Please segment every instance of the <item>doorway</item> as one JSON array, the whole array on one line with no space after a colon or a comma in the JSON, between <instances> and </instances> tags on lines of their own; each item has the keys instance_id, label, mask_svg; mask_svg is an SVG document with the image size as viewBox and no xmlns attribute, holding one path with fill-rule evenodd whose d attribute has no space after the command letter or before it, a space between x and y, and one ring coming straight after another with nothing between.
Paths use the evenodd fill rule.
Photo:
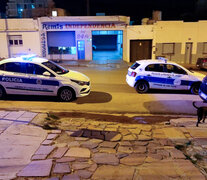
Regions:
<instances>
[{"instance_id":1,"label":"doorway","mask_svg":"<svg viewBox=\"0 0 207 180\"><path fill-rule=\"evenodd\" d=\"M79 40L77 41L78 45L78 60L84 60L85 58L85 41L83 40Z\"/></svg>"},{"instance_id":2,"label":"doorway","mask_svg":"<svg viewBox=\"0 0 207 180\"><path fill-rule=\"evenodd\" d=\"M92 31L92 48L93 60L122 60L123 56L123 31L116 30L114 31L110 30L108 31Z\"/></svg>"},{"instance_id":3,"label":"doorway","mask_svg":"<svg viewBox=\"0 0 207 180\"><path fill-rule=\"evenodd\" d=\"M152 40L130 40L130 62L135 62L136 60L147 59L151 59L152 51Z\"/></svg>"},{"instance_id":4,"label":"doorway","mask_svg":"<svg viewBox=\"0 0 207 180\"><path fill-rule=\"evenodd\" d=\"M188 64L192 64L192 47L193 43L186 43L185 50L185 63Z\"/></svg>"}]
</instances>

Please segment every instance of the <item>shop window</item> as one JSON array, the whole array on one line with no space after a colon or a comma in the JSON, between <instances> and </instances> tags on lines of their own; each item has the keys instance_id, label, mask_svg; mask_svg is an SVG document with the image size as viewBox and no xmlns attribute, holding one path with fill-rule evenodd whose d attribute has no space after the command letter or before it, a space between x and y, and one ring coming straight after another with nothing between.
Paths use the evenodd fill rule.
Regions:
<instances>
[{"instance_id":1,"label":"shop window","mask_svg":"<svg viewBox=\"0 0 207 180\"><path fill-rule=\"evenodd\" d=\"M207 54L207 42L204 42L203 45L203 54Z\"/></svg>"},{"instance_id":2,"label":"shop window","mask_svg":"<svg viewBox=\"0 0 207 180\"><path fill-rule=\"evenodd\" d=\"M176 43L163 43L162 46L162 54L174 54L175 44Z\"/></svg>"},{"instance_id":3,"label":"shop window","mask_svg":"<svg viewBox=\"0 0 207 180\"><path fill-rule=\"evenodd\" d=\"M49 55L50 54L76 54L76 50L75 35L75 31L64 31L62 32L47 32L48 48Z\"/></svg>"},{"instance_id":4,"label":"shop window","mask_svg":"<svg viewBox=\"0 0 207 180\"><path fill-rule=\"evenodd\" d=\"M20 35L13 35L15 36L12 35L10 36L9 37L9 45L12 46L19 46L23 45L23 43L22 36Z\"/></svg>"}]
</instances>

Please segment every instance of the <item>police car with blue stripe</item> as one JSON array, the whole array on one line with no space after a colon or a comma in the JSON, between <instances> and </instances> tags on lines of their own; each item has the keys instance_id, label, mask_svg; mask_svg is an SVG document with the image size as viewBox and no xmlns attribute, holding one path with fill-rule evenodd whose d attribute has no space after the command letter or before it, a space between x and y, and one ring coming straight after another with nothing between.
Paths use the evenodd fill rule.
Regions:
<instances>
[{"instance_id":1,"label":"police car with blue stripe","mask_svg":"<svg viewBox=\"0 0 207 180\"><path fill-rule=\"evenodd\" d=\"M90 79L85 75L79 72L65 69L52 61L42 58L38 57L35 55L31 55L27 56L23 56L15 58L11 58L0 61L0 99L4 98L6 94L34 95L42 95L57 96L60 100L65 102L74 100L77 97L82 97L88 95L90 92Z\"/></svg>"},{"instance_id":2,"label":"police car with blue stripe","mask_svg":"<svg viewBox=\"0 0 207 180\"><path fill-rule=\"evenodd\" d=\"M179 65L164 58L159 58L161 59L151 60L141 60L137 61L128 69L128 73L126 76L126 82L127 82L129 86L134 87L138 93L145 93L150 89L157 89L180 90L189 90L194 94L198 94L199 87L203 78L205 75L196 72L192 72Z\"/></svg>"}]
</instances>

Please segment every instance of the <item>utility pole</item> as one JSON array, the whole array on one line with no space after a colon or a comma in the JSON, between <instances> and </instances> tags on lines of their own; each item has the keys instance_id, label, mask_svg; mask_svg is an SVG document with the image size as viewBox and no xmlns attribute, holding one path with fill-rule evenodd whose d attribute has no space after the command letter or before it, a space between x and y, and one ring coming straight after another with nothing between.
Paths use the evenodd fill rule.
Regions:
<instances>
[{"instance_id":1,"label":"utility pole","mask_svg":"<svg viewBox=\"0 0 207 180\"><path fill-rule=\"evenodd\" d=\"M12 57L11 56L10 48L9 39L8 27L8 23L7 16L5 18L5 28L6 34L7 44L8 54L8 58Z\"/></svg>"},{"instance_id":2,"label":"utility pole","mask_svg":"<svg viewBox=\"0 0 207 180\"><path fill-rule=\"evenodd\" d=\"M87 16L90 16L90 0L86 0L87 6Z\"/></svg>"}]
</instances>

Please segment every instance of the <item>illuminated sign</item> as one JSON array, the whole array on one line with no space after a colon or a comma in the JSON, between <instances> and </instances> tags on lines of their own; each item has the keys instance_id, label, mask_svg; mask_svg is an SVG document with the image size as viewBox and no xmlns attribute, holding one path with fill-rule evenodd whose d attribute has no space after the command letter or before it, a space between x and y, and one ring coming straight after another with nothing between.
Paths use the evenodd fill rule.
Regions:
<instances>
[{"instance_id":1,"label":"illuminated sign","mask_svg":"<svg viewBox=\"0 0 207 180\"><path fill-rule=\"evenodd\" d=\"M114 23L100 24L58 24L60 23L54 24L44 24L43 22L42 27L42 29L49 30L55 30L70 29L85 29L90 28L94 29L105 28L116 28L116 25Z\"/></svg>"}]
</instances>

